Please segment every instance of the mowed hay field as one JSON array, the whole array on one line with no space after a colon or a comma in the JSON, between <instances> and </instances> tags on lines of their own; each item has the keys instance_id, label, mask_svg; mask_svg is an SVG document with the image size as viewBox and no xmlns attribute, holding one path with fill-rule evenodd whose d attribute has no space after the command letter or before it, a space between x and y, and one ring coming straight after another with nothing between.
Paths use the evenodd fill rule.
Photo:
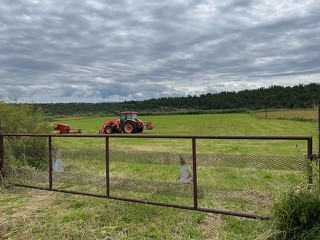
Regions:
<instances>
[{"instance_id":1,"label":"mowed hay field","mask_svg":"<svg viewBox=\"0 0 320 240\"><path fill-rule=\"evenodd\" d=\"M308 123L304 124L299 121L285 121L294 118L309 119L312 117L316 122L317 113L315 109L309 109L311 110L283 111L267 111L267 118L264 118L266 112L262 111L254 112L251 114L210 114L174 115L157 115L141 116L140 118L144 121L151 121L155 124L155 129L151 131L144 131L143 134L176 134L199 135L311 135L316 136L317 123ZM75 129L82 129L84 134L93 134L98 133L103 123L107 119L116 119L118 116L106 116L104 117L94 117L68 118L56 119L53 123L66 123ZM273 119L268 119L272 117Z\"/></svg>"},{"instance_id":2,"label":"mowed hay field","mask_svg":"<svg viewBox=\"0 0 320 240\"><path fill-rule=\"evenodd\" d=\"M170 208L133 203L83 196L51 192L14 187L4 180L0 189L0 239L255 239L261 236L269 227L269 221L256 220ZM317 136L317 123L311 122L259 118L250 114L210 114L206 115L169 115L141 116L143 121L152 121L156 127L151 131L146 131L141 134L160 135L164 134L177 135L224 135L249 136L253 135L300 136ZM265 143L255 143L245 144L222 141L213 143L201 142L199 149L202 155L212 154L212 146L218 156L240 155L261 157L276 155L273 148L277 148L281 156L294 156L305 150L303 143L289 143L289 149L285 143L274 142L266 148ZM201 182L203 186L213 173L216 178L211 181L217 181L219 186L238 189L244 185L248 188L252 187L248 182L241 182L235 175L239 174L232 165L231 169L221 157L221 165L217 172L207 172L203 169ZM159 156L163 156L163 151L176 156L175 150L182 154L186 151L190 151L189 146L180 141L167 142L154 139L139 139L139 145L148 146L148 150L153 154L159 152ZM111 118L107 117L90 117L57 119L54 123L66 123L75 129L81 128L84 134L96 134L106 118ZM81 149L85 153L100 147L101 142L95 142L87 139L76 141L63 138L58 144L64 146L71 146L71 149ZM127 177L135 177L132 167L139 171L144 163L119 161L119 163L114 163L112 171L117 174L123 174ZM295 177L283 179L280 175L276 179L268 172L260 171L265 176L259 183L262 190L272 187L268 182L281 180L290 181L299 181ZM117 139L110 144L115 149L130 149L135 143L127 139ZM172 176L163 174L159 176L159 172L149 165L150 168L142 172L144 180L151 179L154 174L163 180ZM241 174L250 174L254 169L244 165L241 170ZM164 172L177 171L177 166L163 168ZM99 175L97 166L93 165L89 170ZM227 204L234 204L231 199ZM114 154L121 160L122 156ZM138 157L137 152L132 158ZM140 152L145 153L144 147ZM64 165L66 172L68 166ZM234 210L239 210L237 205ZM78 170L82 170L81 165Z\"/></svg>"}]
</instances>

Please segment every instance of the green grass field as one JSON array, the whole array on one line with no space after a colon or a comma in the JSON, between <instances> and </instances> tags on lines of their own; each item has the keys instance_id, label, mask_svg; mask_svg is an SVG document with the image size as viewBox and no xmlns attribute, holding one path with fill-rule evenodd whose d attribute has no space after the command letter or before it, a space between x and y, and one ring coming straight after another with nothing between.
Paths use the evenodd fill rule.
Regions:
<instances>
[{"instance_id":1,"label":"green grass field","mask_svg":"<svg viewBox=\"0 0 320 240\"><path fill-rule=\"evenodd\" d=\"M198 212L104 199L13 187L4 180L0 189L0 239L181 239L257 239L270 227L268 221L246 219ZM305 153L305 143L299 142L276 141L266 142L221 140L217 141L199 140L198 150L199 172L198 179L205 192L205 197L200 199L199 204L205 207L224 208L242 212L269 211L272 206L266 201L267 193L281 192L300 183L305 177L300 164L292 159ZM127 139L111 139L111 173L114 179L132 179L132 183L143 181L150 184L141 189L136 189L118 181L113 182L115 189L113 193L119 196L145 197L149 199L188 204L192 202L188 196L177 197L177 190L174 186L169 193L157 183L173 186L178 175L177 166L178 154L183 154L190 164L190 140L137 139L129 138ZM247 114L210 114L206 115L188 115L144 116L140 118L145 121L152 121L156 126L154 130L142 132L142 135L191 135L280 136L310 136L317 137L317 126L315 122L265 118ZM64 179L55 175L56 185L62 188L84 189L98 193L104 189L95 186L103 177L104 160L103 155L104 139L93 140L89 138L78 139L74 138L55 138L53 146L64 149L62 155L65 172L69 174L70 178ZM68 124L75 129L81 128L84 134L96 134L107 117L86 117L84 118L65 118L54 121ZM153 182L158 189L157 194L150 195L148 191L152 188ZM83 181L78 181L80 175ZM313 147L317 146L316 140ZM153 163L148 162L151 158Z\"/></svg>"}]
</instances>

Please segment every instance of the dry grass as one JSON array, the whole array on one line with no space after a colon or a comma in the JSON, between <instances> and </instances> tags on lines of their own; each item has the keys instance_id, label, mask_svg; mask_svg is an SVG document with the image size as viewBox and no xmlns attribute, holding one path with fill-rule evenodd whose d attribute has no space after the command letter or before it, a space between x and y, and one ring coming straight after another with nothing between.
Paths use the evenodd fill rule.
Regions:
<instances>
[{"instance_id":1,"label":"dry grass","mask_svg":"<svg viewBox=\"0 0 320 240\"><path fill-rule=\"evenodd\" d=\"M265 118L282 119L290 119L304 121L316 121L317 119L317 111L314 107L309 109L298 109L278 110L270 110L260 111L254 112L254 115Z\"/></svg>"},{"instance_id":2,"label":"dry grass","mask_svg":"<svg viewBox=\"0 0 320 240\"><path fill-rule=\"evenodd\" d=\"M205 236L204 240L215 240L219 239L220 234L219 234L222 228L225 224L225 223L220 215L212 214L207 214L200 225L198 227L200 230L207 233L206 238Z\"/></svg>"}]
</instances>

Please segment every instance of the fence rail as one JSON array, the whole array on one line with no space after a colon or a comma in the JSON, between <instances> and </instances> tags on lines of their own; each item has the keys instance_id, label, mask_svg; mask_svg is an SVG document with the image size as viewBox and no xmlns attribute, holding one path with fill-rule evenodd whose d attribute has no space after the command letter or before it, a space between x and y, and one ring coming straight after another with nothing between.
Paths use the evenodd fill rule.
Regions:
<instances>
[{"instance_id":1,"label":"fence rail","mask_svg":"<svg viewBox=\"0 0 320 240\"><path fill-rule=\"evenodd\" d=\"M286 188L296 186L300 183L306 181L312 183L313 170L311 166L312 156L312 137L306 136L221 136L141 135L97 135L75 134L64 135L46 134L0 134L0 174L10 182L17 186L84 195L112 199L222 214L251 218L268 219L269 210L272 202L280 191Z\"/></svg>"}]
</instances>

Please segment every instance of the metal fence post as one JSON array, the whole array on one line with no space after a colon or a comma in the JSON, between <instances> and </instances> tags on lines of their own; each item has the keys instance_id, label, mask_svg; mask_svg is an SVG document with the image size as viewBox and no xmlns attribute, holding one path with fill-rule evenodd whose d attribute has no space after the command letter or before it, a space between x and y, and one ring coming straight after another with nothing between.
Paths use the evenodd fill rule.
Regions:
<instances>
[{"instance_id":1,"label":"metal fence post","mask_svg":"<svg viewBox=\"0 0 320 240\"><path fill-rule=\"evenodd\" d=\"M52 139L50 135L48 138L48 149L49 153L47 154L49 154L48 159L48 170L49 180L48 178L49 182L49 190L51 190L53 185L52 176L52 164L53 166L52 161Z\"/></svg>"},{"instance_id":2,"label":"metal fence post","mask_svg":"<svg viewBox=\"0 0 320 240\"><path fill-rule=\"evenodd\" d=\"M197 172L196 155L196 139L194 136L192 139L192 153L193 167L192 172L193 170L193 181L194 203L194 209L197 209L198 207L198 194L197 177Z\"/></svg>"},{"instance_id":3,"label":"metal fence post","mask_svg":"<svg viewBox=\"0 0 320 240\"><path fill-rule=\"evenodd\" d=\"M105 162L106 166L105 165L106 169L106 195L109 199L110 193L110 171L109 173L110 169L110 154L109 141L109 137L106 137L105 140L105 150L106 164Z\"/></svg>"},{"instance_id":4,"label":"metal fence post","mask_svg":"<svg viewBox=\"0 0 320 240\"><path fill-rule=\"evenodd\" d=\"M313 170L311 164L313 160L313 154L312 137L309 137L307 140L307 156L309 160L308 165L308 184L312 184L313 182L313 172L312 172Z\"/></svg>"},{"instance_id":5,"label":"metal fence post","mask_svg":"<svg viewBox=\"0 0 320 240\"><path fill-rule=\"evenodd\" d=\"M4 174L4 145L3 136L1 132L0 135L0 178L2 178Z\"/></svg>"}]
</instances>

